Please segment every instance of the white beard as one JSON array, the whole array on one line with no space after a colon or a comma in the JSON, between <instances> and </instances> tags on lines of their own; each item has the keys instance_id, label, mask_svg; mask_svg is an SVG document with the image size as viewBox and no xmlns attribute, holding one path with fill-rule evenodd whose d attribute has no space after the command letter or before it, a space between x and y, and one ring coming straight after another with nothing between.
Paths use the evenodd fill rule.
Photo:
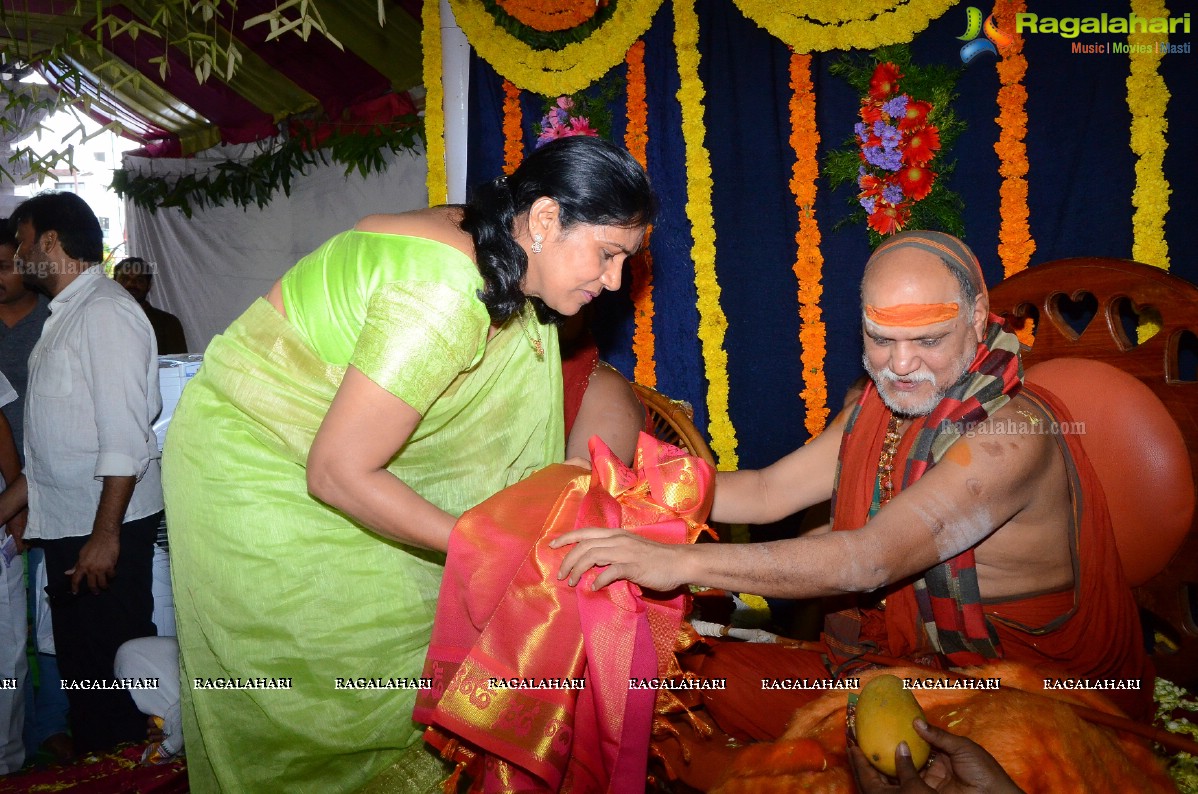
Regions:
<instances>
[{"instance_id":1,"label":"white beard","mask_svg":"<svg viewBox=\"0 0 1198 794\"><path fill-rule=\"evenodd\" d=\"M862 362L863 366L873 381L881 398L888 409L897 416L904 419L916 418L929 415L944 398L948 391L968 375L968 370L975 357L976 353L966 351L958 361L958 375L946 386L941 386L932 372L923 368L904 376L897 375L887 366L875 370L870 364L867 354L863 353ZM910 402L916 398L904 400L888 390L887 385L900 380L911 382L931 382L933 389L932 394L915 402Z\"/></svg>"}]
</instances>

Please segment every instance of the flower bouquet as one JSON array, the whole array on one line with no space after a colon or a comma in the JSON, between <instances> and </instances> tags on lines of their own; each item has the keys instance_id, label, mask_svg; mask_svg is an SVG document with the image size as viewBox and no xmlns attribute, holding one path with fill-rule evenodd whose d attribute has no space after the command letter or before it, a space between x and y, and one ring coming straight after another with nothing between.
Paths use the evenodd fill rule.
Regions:
<instances>
[{"instance_id":1,"label":"flower bouquet","mask_svg":"<svg viewBox=\"0 0 1198 794\"><path fill-rule=\"evenodd\" d=\"M854 180L859 190L853 198L855 210L844 222L866 221L873 244L905 228L935 229L962 235L961 199L942 184L944 179L953 169L953 163L945 159L945 150L962 127L949 108L958 71L941 67L922 69L911 64L905 47L892 47L877 51L869 64L847 59L832 66L833 73L844 77L864 94L860 104L860 119L854 126L854 135L842 150L830 153L825 171L834 187ZM899 88L907 82L909 90Z\"/></svg>"},{"instance_id":2,"label":"flower bouquet","mask_svg":"<svg viewBox=\"0 0 1198 794\"><path fill-rule=\"evenodd\" d=\"M557 138L568 137L578 135L599 136L599 132L592 126L589 117L573 114L577 112L573 97L563 95L558 97L544 115L538 127L537 147Z\"/></svg>"},{"instance_id":3,"label":"flower bouquet","mask_svg":"<svg viewBox=\"0 0 1198 794\"><path fill-rule=\"evenodd\" d=\"M587 135L612 140L612 104L627 90L624 80L618 75L613 74L601 79L589 89L573 95L563 95L546 98L542 117L535 130L538 136L535 144L537 148L556 138L578 135Z\"/></svg>"}]
</instances>

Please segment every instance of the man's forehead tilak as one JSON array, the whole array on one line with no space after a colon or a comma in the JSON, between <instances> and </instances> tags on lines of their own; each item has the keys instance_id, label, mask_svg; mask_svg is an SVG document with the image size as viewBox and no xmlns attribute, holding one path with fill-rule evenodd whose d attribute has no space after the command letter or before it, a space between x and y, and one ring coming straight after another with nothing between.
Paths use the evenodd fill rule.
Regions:
<instances>
[{"instance_id":1,"label":"man's forehead tilak","mask_svg":"<svg viewBox=\"0 0 1198 794\"><path fill-rule=\"evenodd\" d=\"M868 260L865 268L867 272L882 259L904 249L914 249L933 255L948 268L968 281L979 295L986 295L986 289L980 266L972 251L961 241L953 236L938 232L917 230L898 233L880 244ZM954 302L921 304L909 303L883 307L868 304L863 307L865 317L877 325L893 327L920 327L939 323L957 317L961 306Z\"/></svg>"}]
</instances>

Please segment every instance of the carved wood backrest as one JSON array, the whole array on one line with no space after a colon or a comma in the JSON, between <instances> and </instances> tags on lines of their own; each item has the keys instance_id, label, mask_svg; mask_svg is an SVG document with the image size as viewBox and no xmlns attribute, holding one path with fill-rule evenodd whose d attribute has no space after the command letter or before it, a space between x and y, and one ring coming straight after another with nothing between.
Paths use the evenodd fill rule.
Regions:
<instances>
[{"instance_id":1,"label":"carved wood backrest","mask_svg":"<svg viewBox=\"0 0 1198 794\"><path fill-rule=\"evenodd\" d=\"M990 291L991 311L1010 320L1014 327L1034 323L1034 343L1023 355L1025 369L1053 358L1072 357L1102 361L1139 379L1161 400L1180 430L1186 444L1192 472L1198 472L1198 380L1193 371L1193 355L1198 346L1198 286L1153 267L1126 260L1102 258L1074 258L1039 264L1001 282ZM1198 675L1198 527L1192 525L1185 542L1164 569L1135 592L1157 637L1156 667L1164 677L1193 687ZM1147 321L1160 330L1141 341Z\"/></svg>"}]
</instances>

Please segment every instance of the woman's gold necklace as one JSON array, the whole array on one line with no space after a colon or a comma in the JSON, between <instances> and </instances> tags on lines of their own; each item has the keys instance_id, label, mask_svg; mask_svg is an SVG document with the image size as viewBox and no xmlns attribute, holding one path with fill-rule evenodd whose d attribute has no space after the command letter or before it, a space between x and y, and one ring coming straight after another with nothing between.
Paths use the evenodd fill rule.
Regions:
<instances>
[{"instance_id":1,"label":"woman's gold necklace","mask_svg":"<svg viewBox=\"0 0 1198 794\"><path fill-rule=\"evenodd\" d=\"M544 346L538 329L535 336L530 330L527 322L525 316L526 309L531 311L531 306L526 303L517 314L517 319L525 337L534 351L538 361L543 361L545 357Z\"/></svg>"}]
</instances>

